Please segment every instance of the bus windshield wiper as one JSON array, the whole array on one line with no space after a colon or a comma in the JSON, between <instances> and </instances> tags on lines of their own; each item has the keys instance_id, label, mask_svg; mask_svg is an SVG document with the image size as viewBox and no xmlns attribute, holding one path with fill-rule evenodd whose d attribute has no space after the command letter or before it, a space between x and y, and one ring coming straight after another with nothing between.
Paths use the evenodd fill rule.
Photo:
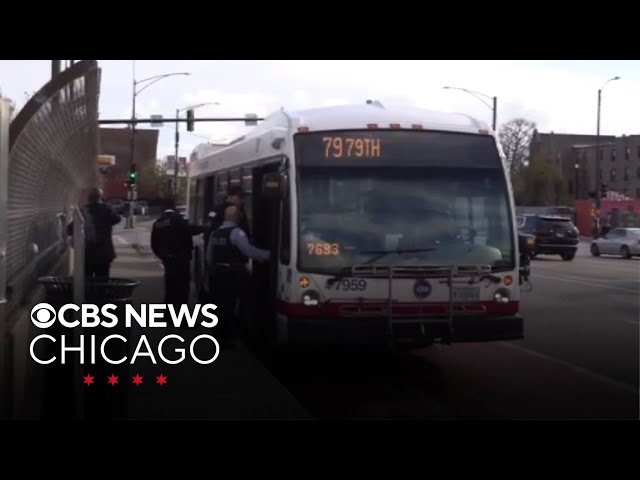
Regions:
<instances>
[{"instance_id":1,"label":"bus windshield wiper","mask_svg":"<svg viewBox=\"0 0 640 480\"><path fill-rule=\"evenodd\" d=\"M435 251L435 248L422 248L420 249L405 249L383 250L374 250L357 252L360 254L375 254L375 256L369 259L361 265L366 265L372 263L389 254L417 253ZM349 266L341 269L338 274L332 277L327 280L327 288L330 288L336 282L341 280L350 276L353 268Z\"/></svg>"},{"instance_id":2,"label":"bus windshield wiper","mask_svg":"<svg viewBox=\"0 0 640 480\"><path fill-rule=\"evenodd\" d=\"M418 249L404 249L382 250L378 250L362 251L358 253L363 254L374 254L376 255L363 263L364 265L372 263L389 254L419 253L435 251L435 248L422 248Z\"/></svg>"},{"instance_id":3,"label":"bus windshield wiper","mask_svg":"<svg viewBox=\"0 0 640 480\"><path fill-rule=\"evenodd\" d=\"M326 284L327 288L331 288L332 285L341 280L350 276L352 271L352 267L350 266L346 266L348 267L343 267L335 276L328 278Z\"/></svg>"}]
</instances>

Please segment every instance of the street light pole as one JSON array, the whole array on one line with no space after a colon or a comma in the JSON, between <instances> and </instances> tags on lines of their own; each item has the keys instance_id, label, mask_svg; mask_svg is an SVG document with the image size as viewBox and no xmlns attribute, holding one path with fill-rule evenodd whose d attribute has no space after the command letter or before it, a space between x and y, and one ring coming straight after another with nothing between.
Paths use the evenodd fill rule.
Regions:
<instances>
[{"instance_id":1,"label":"street light pole","mask_svg":"<svg viewBox=\"0 0 640 480\"><path fill-rule=\"evenodd\" d=\"M136 110L136 100L138 95L147 88L153 84L165 78L176 76L188 76L191 74L187 72L178 72L154 76L138 81L136 80L135 69L135 59L133 62L133 84L132 107L132 120L135 120ZM136 127L135 122L132 122L130 132L130 166L135 163L135 131ZM137 86L147 82L147 84L139 90L137 90Z\"/></svg>"},{"instance_id":2,"label":"street light pole","mask_svg":"<svg viewBox=\"0 0 640 480\"><path fill-rule=\"evenodd\" d=\"M497 98L495 95L493 98L493 113L492 128L494 132L496 131L497 123Z\"/></svg>"},{"instance_id":3,"label":"street light pole","mask_svg":"<svg viewBox=\"0 0 640 480\"><path fill-rule=\"evenodd\" d=\"M174 175L173 196L177 204L178 198L178 189L177 185L178 179L179 150L179 122L176 121L175 134L175 145L174 168ZM176 119L179 119L180 115L180 109L176 109Z\"/></svg>"},{"instance_id":4,"label":"street light pole","mask_svg":"<svg viewBox=\"0 0 640 480\"><path fill-rule=\"evenodd\" d=\"M595 176L594 174L595 182L595 188L596 208L598 211L601 207L601 200L600 185L602 181L600 173L601 164L600 145L600 130L601 108L601 96L602 88L598 90L597 111L597 122L596 145L596 149Z\"/></svg>"},{"instance_id":5,"label":"street light pole","mask_svg":"<svg viewBox=\"0 0 640 480\"><path fill-rule=\"evenodd\" d=\"M596 145L596 160L595 165L596 169L594 177L595 177L595 206L597 212L601 207L601 197L600 190L602 179L600 173L601 163L600 140L601 110L601 105L602 91L607 84L612 81L619 80L620 76L615 76L605 82L603 86L598 90L597 109L597 122ZM597 218L596 220L596 227L597 225Z\"/></svg>"},{"instance_id":6,"label":"street light pole","mask_svg":"<svg viewBox=\"0 0 640 480\"><path fill-rule=\"evenodd\" d=\"M477 98L489 108L492 110L492 128L495 133L497 126L497 97L495 96L492 97L482 93L459 87L444 86L443 88L446 89L459 90L467 93ZM492 100L492 105L491 105L481 97Z\"/></svg>"},{"instance_id":7,"label":"street light pole","mask_svg":"<svg viewBox=\"0 0 640 480\"><path fill-rule=\"evenodd\" d=\"M173 195L175 200L177 201L178 191L178 177L179 155L179 120L181 112L188 110L194 110L201 107L219 105L219 102L207 102L187 107L180 109L176 109L176 117L175 140L174 173L173 191Z\"/></svg>"}]
</instances>

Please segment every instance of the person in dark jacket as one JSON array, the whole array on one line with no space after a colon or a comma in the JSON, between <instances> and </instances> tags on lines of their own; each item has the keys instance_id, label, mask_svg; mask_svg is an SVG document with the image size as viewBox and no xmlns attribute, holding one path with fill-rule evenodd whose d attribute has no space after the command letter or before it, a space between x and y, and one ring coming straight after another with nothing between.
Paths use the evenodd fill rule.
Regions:
<instances>
[{"instance_id":1,"label":"person in dark jacket","mask_svg":"<svg viewBox=\"0 0 640 480\"><path fill-rule=\"evenodd\" d=\"M193 243L191 228L185 219L175 210L175 201L169 200L162 215L154 222L151 234L151 248L153 252L162 262L164 266L165 290L165 304L172 304L178 309L181 304L189 304L190 282L190 262L192 257Z\"/></svg>"},{"instance_id":2,"label":"person in dark jacket","mask_svg":"<svg viewBox=\"0 0 640 480\"><path fill-rule=\"evenodd\" d=\"M116 256L112 238L112 227L121 221L121 217L108 205L103 202L103 192L98 188L93 188L89 193L88 204L83 210L85 225L85 275L90 278L99 277L108 278L110 274L110 267ZM73 221L67 227L67 235L73 235Z\"/></svg>"}]
</instances>

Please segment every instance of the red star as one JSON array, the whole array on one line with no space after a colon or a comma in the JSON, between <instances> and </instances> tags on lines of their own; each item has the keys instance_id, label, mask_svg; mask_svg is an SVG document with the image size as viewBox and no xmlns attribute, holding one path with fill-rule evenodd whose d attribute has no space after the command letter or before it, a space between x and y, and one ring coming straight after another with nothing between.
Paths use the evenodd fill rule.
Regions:
<instances>
[{"instance_id":1,"label":"red star","mask_svg":"<svg viewBox=\"0 0 640 480\"><path fill-rule=\"evenodd\" d=\"M139 384L143 383L142 380L143 377L139 376L137 373L135 377L132 377L133 381L132 383L133 383L137 386L139 386Z\"/></svg>"},{"instance_id":2,"label":"red star","mask_svg":"<svg viewBox=\"0 0 640 480\"><path fill-rule=\"evenodd\" d=\"M118 384L118 377L113 374L109 377L108 378L108 383L112 385L113 387L117 382Z\"/></svg>"},{"instance_id":3,"label":"red star","mask_svg":"<svg viewBox=\"0 0 640 480\"><path fill-rule=\"evenodd\" d=\"M167 378L165 375L164 377L162 373L161 372L160 376L156 377L157 378L157 382L155 382L161 385L159 386L163 386L166 382L167 384Z\"/></svg>"},{"instance_id":4,"label":"red star","mask_svg":"<svg viewBox=\"0 0 640 480\"><path fill-rule=\"evenodd\" d=\"M85 385L89 385L93 383L94 383L93 380L94 377L88 374L84 377L83 383L87 384Z\"/></svg>"}]
</instances>

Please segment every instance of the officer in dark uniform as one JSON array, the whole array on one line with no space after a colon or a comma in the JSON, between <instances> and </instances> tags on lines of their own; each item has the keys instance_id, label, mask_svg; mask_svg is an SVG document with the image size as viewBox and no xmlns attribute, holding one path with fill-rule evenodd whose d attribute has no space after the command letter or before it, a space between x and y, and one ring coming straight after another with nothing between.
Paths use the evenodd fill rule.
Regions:
<instances>
[{"instance_id":1,"label":"officer in dark uniform","mask_svg":"<svg viewBox=\"0 0 640 480\"><path fill-rule=\"evenodd\" d=\"M241 209L234 205L226 207L223 224L211 234L207 251L207 262L211 278L211 290L216 304L220 313L218 317L221 327L221 339L225 344L235 335L238 324L235 313L236 302L244 297L251 279L246 265L249 258L259 261L267 261L270 257L270 251L257 248L251 244L244 230L240 227L242 216Z\"/></svg>"},{"instance_id":2,"label":"officer in dark uniform","mask_svg":"<svg viewBox=\"0 0 640 480\"><path fill-rule=\"evenodd\" d=\"M173 304L177 309L182 304L189 304L190 282L190 263L192 256L193 245L192 230L187 222L175 209L175 200L169 200L163 213L153 224L151 235L151 248L154 254L163 262L165 274L165 304Z\"/></svg>"},{"instance_id":3,"label":"officer in dark uniform","mask_svg":"<svg viewBox=\"0 0 640 480\"><path fill-rule=\"evenodd\" d=\"M245 197L244 192L241 186L232 186L223 204L217 207L214 211L215 214L210 223L211 229L211 233L222 225L225 219L225 212L228 207L233 205L239 207L242 218L239 221L238 225L245 233L248 239L251 240L251 231L246 213L244 207L244 203Z\"/></svg>"}]
</instances>

